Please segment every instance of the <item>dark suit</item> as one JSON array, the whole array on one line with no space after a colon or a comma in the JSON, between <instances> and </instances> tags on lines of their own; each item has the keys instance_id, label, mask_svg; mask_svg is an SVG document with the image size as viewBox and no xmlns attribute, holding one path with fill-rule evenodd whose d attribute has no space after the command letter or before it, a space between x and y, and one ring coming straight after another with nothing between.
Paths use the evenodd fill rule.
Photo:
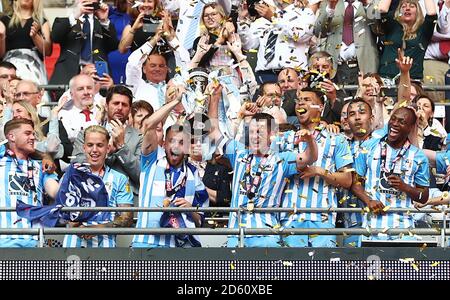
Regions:
<instances>
[{"instance_id":1,"label":"dark suit","mask_svg":"<svg viewBox=\"0 0 450 300\"><path fill-rule=\"evenodd\" d=\"M55 70L49 84L67 84L72 77L79 73L79 69L80 55L84 40L80 21L72 27L68 18L56 18L54 21L51 34L52 41L60 44L61 49L61 53L55 66ZM101 25L98 19L94 16L94 27L92 35L92 60L96 61L100 60L107 61L107 57L108 53L117 49L118 43L116 32L112 22L107 29Z\"/></svg>"}]
</instances>

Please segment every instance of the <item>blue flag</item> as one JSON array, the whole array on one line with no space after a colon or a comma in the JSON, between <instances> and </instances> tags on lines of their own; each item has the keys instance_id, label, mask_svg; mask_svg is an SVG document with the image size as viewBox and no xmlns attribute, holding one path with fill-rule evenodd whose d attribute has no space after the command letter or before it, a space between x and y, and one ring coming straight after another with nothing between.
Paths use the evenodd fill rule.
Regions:
<instances>
[{"instance_id":1,"label":"blue flag","mask_svg":"<svg viewBox=\"0 0 450 300\"><path fill-rule=\"evenodd\" d=\"M102 178L91 173L90 169L84 165L72 164L66 171L65 175L62 180L56 199L56 203L52 205L38 207L26 204L18 200L16 206L16 212L20 217L28 219L34 223L39 222L46 227L54 227L57 223L59 219L72 222L82 222L94 220L103 220L108 218L109 212L63 212L59 210L63 207L106 207L108 202L108 194Z\"/></svg>"}]
</instances>

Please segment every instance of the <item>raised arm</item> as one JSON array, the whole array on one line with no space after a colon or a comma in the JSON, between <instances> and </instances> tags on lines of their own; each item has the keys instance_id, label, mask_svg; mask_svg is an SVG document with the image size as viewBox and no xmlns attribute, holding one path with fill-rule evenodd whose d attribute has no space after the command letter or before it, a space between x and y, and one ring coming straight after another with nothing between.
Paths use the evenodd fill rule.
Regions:
<instances>
[{"instance_id":1,"label":"raised arm","mask_svg":"<svg viewBox=\"0 0 450 300\"><path fill-rule=\"evenodd\" d=\"M396 60L397 65L400 71L400 80L398 88L398 103L400 104L405 101L410 102L411 92L410 75L410 71L413 62L413 58L404 55L403 51L399 47L398 52L398 56Z\"/></svg>"},{"instance_id":2,"label":"raised arm","mask_svg":"<svg viewBox=\"0 0 450 300\"><path fill-rule=\"evenodd\" d=\"M169 84L167 88L166 97L166 104L162 106L159 110L155 111L151 116L144 121L142 125L144 130L142 146L142 154L146 155L152 152L157 148L158 144L158 140L156 132L156 129L159 123L166 119L170 112L181 102L181 98L183 91L180 87L173 85Z\"/></svg>"},{"instance_id":3,"label":"raised arm","mask_svg":"<svg viewBox=\"0 0 450 300\"><path fill-rule=\"evenodd\" d=\"M209 105L208 112L208 116L211 123L211 130L209 134L209 137L216 142L220 140L223 134L220 132L218 118L218 108L222 93L222 86L218 82L216 83L213 82L208 85L207 90L210 95Z\"/></svg>"}]
</instances>

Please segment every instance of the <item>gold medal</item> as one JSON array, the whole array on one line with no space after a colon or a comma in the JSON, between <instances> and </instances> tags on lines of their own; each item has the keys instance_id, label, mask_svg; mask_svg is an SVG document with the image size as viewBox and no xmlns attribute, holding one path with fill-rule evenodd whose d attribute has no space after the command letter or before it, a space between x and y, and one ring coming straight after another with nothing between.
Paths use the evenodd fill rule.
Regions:
<instances>
[{"instance_id":1,"label":"gold medal","mask_svg":"<svg viewBox=\"0 0 450 300\"><path fill-rule=\"evenodd\" d=\"M170 198L165 198L163 201L163 207L169 207L171 201Z\"/></svg>"},{"instance_id":2,"label":"gold medal","mask_svg":"<svg viewBox=\"0 0 450 300\"><path fill-rule=\"evenodd\" d=\"M254 207L254 203L251 199L247 204L247 209L250 213L251 212L253 211L255 206Z\"/></svg>"}]
</instances>

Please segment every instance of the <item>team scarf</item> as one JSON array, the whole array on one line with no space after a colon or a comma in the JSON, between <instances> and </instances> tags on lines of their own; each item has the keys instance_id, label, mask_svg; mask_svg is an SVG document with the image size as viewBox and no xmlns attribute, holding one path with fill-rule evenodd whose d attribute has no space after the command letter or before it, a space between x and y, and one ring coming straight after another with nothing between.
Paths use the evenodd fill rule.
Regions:
<instances>
[{"instance_id":1,"label":"team scarf","mask_svg":"<svg viewBox=\"0 0 450 300\"><path fill-rule=\"evenodd\" d=\"M93 211L75 212L62 212L61 207L106 207L108 203L108 194L104 183L101 177L91 173L90 168L83 164L73 164L68 167L62 181L56 198L55 204L40 207L27 204L21 201L17 201L16 208L16 212L20 217L28 219L34 224L40 224L46 227L55 227L60 219L62 223L73 222L84 222L105 219L109 212L97 212Z\"/></svg>"}]
</instances>

